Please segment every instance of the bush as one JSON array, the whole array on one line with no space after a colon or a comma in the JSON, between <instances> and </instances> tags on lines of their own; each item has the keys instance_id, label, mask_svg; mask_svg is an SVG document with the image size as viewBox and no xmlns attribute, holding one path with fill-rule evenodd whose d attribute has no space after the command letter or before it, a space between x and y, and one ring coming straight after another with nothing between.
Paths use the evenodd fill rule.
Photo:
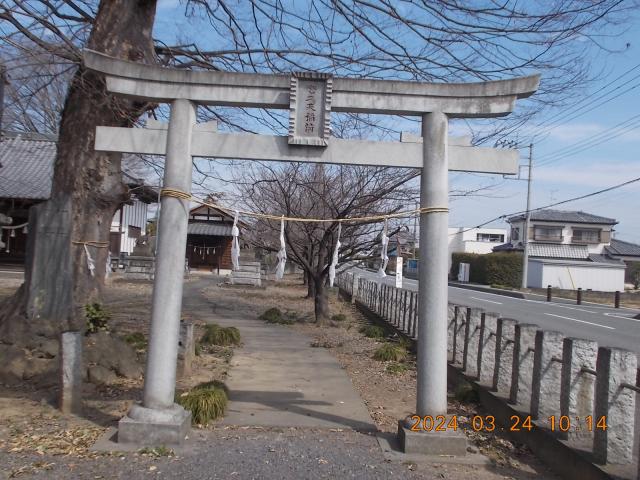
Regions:
<instances>
[{"instance_id":1,"label":"bush","mask_svg":"<svg viewBox=\"0 0 640 480\"><path fill-rule=\"evenodd\" d=\"M93 303L85 305L86 329L86 334L90 334L95 333L101 330L108 331L107 321L111 318L111 314L98 303Z\"/></svg>"},{"instance_id":2,"label":"bush","mask_svg":"<svg viewBox=\"0 0 640 480\"><path fill-rule=\"evenodd\" d=\"M390 343L386 343L377 349L374 353L373 358L379 361L389 361L400 362L406 359L407 355L406 349L399 345L394 344Z\"/></svg>"},{"instance_id":3,"label":"bush","mask_svg":"<svg viewBox=\"0 0 640 480\"><path fill-rule=\"evenodd\" d=\"M210 422L218 418L223 415L226 409L228 398L226 387L221 382L215 381L200 384L189 391L181 394L176 397L176 402L192 413L192 424L206 426Z\"/></svg>"},{"instance_id":4,"label":"bush","mask_svg":"<svg viewBox=\"0 0 640 480\"><path fill-rule=\"evenodd\" d=\"M280 324L289 325L295 323L296 316L295 313L288 312L284 315L278 308L274 307L268 309L259 316L258 318L272 324Z\"/></svg>"},{"instance_id":5,"label":"bush","mask_svg":"<svg viewBox=\"0 0 640 480\"><path fill-rule=\"evenodd\" d=\"M369 338L380 339L385 338L386 334L385 329L382 327L374 325L368 325L360 328L359 332L363 334Z\"/></svg>"},{"instance_id":6,"label":"bush","mask_svg":"<svg viewBox=\"0 0 640 480\"><path fill-rule=\"evenodd\" d=\"M517 252L509 253L502 252L486 254L458 253L452 253L452 264L449 277L456 281L460 263L470 263L470 276L469 281L473 283L492 285L500 285L508 287L518 288L521 286L522 272L522 264L523 258L521 253Z\"/></svg>"},{"instance_id":7,"label":"bush","mask_svg":"<svg viewBox=\"0 0 640 480\"><path fill-rule=\"evenodd\" d=\"M346 320L346 316L343 314L336 314L331 317L331 319L332 321L337 322L343 322Z\"/></svg>"},{"instance_id":8,"label":"bush","mask_svg":"<svg viewBox=\"0 0 640 480\"><path fill-rule=\"evenodd\" d=\"M147 346L147 342L146 338L143 333L139 332L135 332L127 335L122 338L135 349L138 350L144 350Z\"/></svg>"},{"instance_id":9,"label":"bush","mask_svg":"<svg viewBox=\"0 0 640 480\"><path fill-rule=\"evenodd\" d=\"M385 370L389 373L393 374L397 374L406 372L409 368L406 364L402 363L398 363L394 362L387 365Z\"/></svg>"},{"instance_id":10,"label":"bush","mask_svg":"<svg viewBox=\"0 0 640 480\"><path fill-rule=\"evenodd\" d=\"M625 273L625 282L634 284L634 289L640 288L640 262L625 262L627 266Z\"/></svg>"},{"instance_id":11,"label":"bush","mask_svg":"<svg viewBox=\"0 0 640 480\"><path fill-rule=\"evenodd\" d=\"M205 327L205 331L200 341L202 344L223 346L234 345L238 345L240 342L240 331L235 327L222 327L216 324L207 324Z\"/></svg>"}]
</instances>

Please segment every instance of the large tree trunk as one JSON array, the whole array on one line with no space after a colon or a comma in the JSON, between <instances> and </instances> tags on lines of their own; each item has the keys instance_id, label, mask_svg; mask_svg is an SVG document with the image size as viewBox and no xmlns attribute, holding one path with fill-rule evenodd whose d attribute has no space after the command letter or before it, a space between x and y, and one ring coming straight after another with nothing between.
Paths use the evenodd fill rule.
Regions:
<instances>
[{"instance_id":1,"label":"large tree trunk","mask_svg":"<svg viewBox=\"0 0 640 480\"><path fill-rule=\"evenodd\" d=\"M110 224L115 211L130 196L122 180L120 155L94 152L95 126L130 126L146 107L142 104L113 97L107 93L103 76L87 71L80 65L69 88L62 114L51 196L50 200L31 212L25 283L0 309L0 334L5 342L29 344L36 335L52 337L65 330L84 330L84 305L99 298L105 275L108 249L103 246L87 245L82 242L103 242L108 245ZM102 0L86 47L123 59L148 63L154 63L152 31L155 14L156 0ZM95 272L92 276L87 263L87 252L95 262Z\"/></svg>"},{"instance_id":2,"label":"large tree trunk","mask_svg":"<svg viewBox=\"0 0 640 480\"><path fill-rule=\"evenodd\" d=\"M326 275L313 276L313 284L315 284L314 309L316 323L320 325L324 324L329 320L330 314L328 300L328 296L325 283L326 283Z\"/></svg>"}]
</instances>

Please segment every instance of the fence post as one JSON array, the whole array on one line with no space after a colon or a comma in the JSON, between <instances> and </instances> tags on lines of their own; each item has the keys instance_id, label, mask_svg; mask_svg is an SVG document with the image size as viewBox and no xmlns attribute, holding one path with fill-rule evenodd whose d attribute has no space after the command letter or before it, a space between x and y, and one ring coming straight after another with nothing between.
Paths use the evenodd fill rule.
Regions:
<instances>
[{"instance_id":1,"label":"fence post","mask_svg":"<svg viewBox=\"0 0 640 480\"><path fill-rule=\"evenodd\" d=\"M620 291L616 291L614 295L614 308L620 308Z\"/></svg>"},{"instance_id":2,"label":"fence post","mask_svg":"<svg viewBox=\"0 0 640 480\"><path fill-rule=\"evenodd\" d=\"M512 319L503 318L499 318L497 322L496 341L495 365L493 383L493 390L508 395L511 389L513 362L515 329L516 321Z\"/></svg>"},{"instance_id":3,"label":"fence post","mask_svg":"<svg viewBox=\"0 0 640 480\"><path fill-rule=\"evenodd\" d=\"M546 300L547 302L551 302L552 298L552 289L551 285L548 285L547 289L547 293Z\"/></svg>"},{"instance_id":4,"label":"fence post","mask_svg":"<svg viewBox=\"0 0 640 480\"><path fill-rule=\"evenodd\" d=\"M598 351L596 373L595 405L593 421L594 427L594 437L593 452L595 460L600 463L625 464L632 463L634 438L636 390L637 358L635 353L622 349L606 347L600 347ZM598 428L598 423L602 417L606 419L606 428Z\"/></svg>"},{"instance_id":5,"label":"fence post","mask_svg":"<svg viewBox=\"0 0 640 480\"><path fill-rule=\"evenodd\" d=\"M448 358L450 363L453 363L455 359L455 336L457 316L457 311L458 307L450 303L448 305L448 345L447 344Z\"/></svg>"},{"instance_id":6,"label":"fence post","mask_svg":"<svg viewBox=\"0 0 640 480\"><path fill-rule=\"evenodd\" d=\"M534 363L535 341L536 332L539 326L530 324L517 324L515 327L514 344L510 398L510 403L525 405L529 407L531 401L532 383L532 376Z\"/></svg>"},{"instance_id":7,"label":"fence post","mask_svg":"<svg viewBox=\"0 0 640 480\"><path fill-rule=\"evenodd\" d=\"M481 323L478 360L479 382L482 384L492 386L493 382L495 367L497 320L500 315L496 313L484 312L481 318Z\"/></svg>"},{"instance_id":8,"label":"fence post","mask_svg":"<svg viewBox=\"0 0 640 480\"><path fill-rule=\"evenodd\" d=\"M480 335L482 316L484 312L481 308L469 308L467 311L467 320L465 328L464 340L463 359L462 363L465 374L473 378L477 378L479 374L478 366Z\"/></svg>"},{"instance_id":9,"label":"fence post","mask_svg":"<svg viewBox=\"0 0 640 480\"><path fill-rule=\"evenodd\" d=\"M463 365L464 344L465 340L465 332L467 321L469 314L469 307L463 306L458 306L457 315L455 337L454 346L455 344L454 359L454 364L461 366Z\"/></svg>"},{"instance_id":10,"label":"fence post","mask_svg":"<svg viewBox=\"0 0 640 480\"><path fill-rule=\"evenodd\" d=\"M583 419L593 414L593 406L595 387L595 378L596 358L598 347L595 341L573 338L565 338L563 344L562 369L561 373L560 414L572 419L578 417ZM593 434L585 429L570 429L566 432L559 431L560 437L565 439L589 437Z\"/></svg>"},{"instance_id":11,"label":"fence post","mask_svg":"<svg viewBox=\"0 0 640 480\"><path fill-rule=\"evenodd\" d=\"M564 335L560 332L539 330L536 332L532 387L532 391L530 412L533 418L545 421L552 415L558 415L560 411L560 397L562 366L563 344Z\"/></svg>"}]
</instances>

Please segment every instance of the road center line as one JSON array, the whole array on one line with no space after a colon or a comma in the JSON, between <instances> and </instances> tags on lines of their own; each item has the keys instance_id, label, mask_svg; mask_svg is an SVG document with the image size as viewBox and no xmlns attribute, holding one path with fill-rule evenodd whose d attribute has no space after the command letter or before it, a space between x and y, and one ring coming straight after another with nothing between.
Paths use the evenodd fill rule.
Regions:
<instances>
[{"instance_id":1,"label":"road center line","mask_svg":"<svg viewBox=\"0 0 640 480\"><path fill-rule=\"evenodd\" d=\"M591 325L613 330L616 328L612 327L603 325L586 321L572 318L558 315L549 313L543 313L546 315L555 317L569 320L577 322Z\"/></svg>"},{"instance_id":2,"label":"road center line","mask_svg":"<svg viewBox=\"0 0 640 480\"><path fill-rule=\"evenodd\" d=\"M486 299L475 297L471 296L470 298L478 300L495 304L502 304L502 302L499 302Z\"/></svg>"}]
</instances>

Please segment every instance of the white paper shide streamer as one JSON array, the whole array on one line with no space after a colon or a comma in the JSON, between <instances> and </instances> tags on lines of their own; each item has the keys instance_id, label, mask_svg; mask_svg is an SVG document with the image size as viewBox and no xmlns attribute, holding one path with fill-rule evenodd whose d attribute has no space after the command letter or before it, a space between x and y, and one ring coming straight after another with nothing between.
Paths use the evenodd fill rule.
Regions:
<instances>
[{"instance_id":1,"label":"white paper shide streamer","mask_svg":"<svg viewBox=\"0 0 640 480\"><path fill-rule=\"evenodd\" d=\"M386 269L388 262L389 258L387 254L387 251L389 239L387 235L387 220L385 220L381 240L381 265L378 274L381 277L386 277Z\"/></svg>"},{"instance_id":2,"label":"white paper shide streamer","mask_svg":"<svg viewBox=\"0 0 640 480\"><path fill-rule=\"evenodd\" d=\"M231 257L233 266L233 270L236 271L240 269L239 261L240 251L238 238L239 236L239 229L237 225L238 217L238 212L236 209L235 213L234 220L232 228L232 238L233 236L231 251Z\"/></svg>"},{"instance_id":3,"label":"white paper shide streamer","mask_svg":"<svg viewBox=\"0 0 640 480\"><path fill-rule=\"evenodd\" d=\"M278 262L276 269L276 279L280 280L283 278L284 274L287 256L286 252L286 248L284 234L284 216L281 220L280 243L280 249L277 254L277 258Z\"/></svg>"},{"instance_id":4,"label":"white paper shide streamer","mask_svg":"<svg viewBox=\"0 0 640 480\"><path fill-rule=\"evenodd\" d=\"M332 260L329 270L329 281L330 287L333 287L336 274L336 267L338 263L339 251L341 245L340 241L341 231L341 222L338 225L338 231L336 244Z\"/></svg>"},{"instance_id":5,"label":"white paper shide streamer","mask_svg":"<svg viewBox=\"0 0 640 480\"><path fill-rule=\"evenodd\" d=\"M88 248L86 244L84 244L84 248L87 258L87 265L89 270L92 277L95 276L95 262L93 258L91 256Z\"/></svg>"}]
</instances>

